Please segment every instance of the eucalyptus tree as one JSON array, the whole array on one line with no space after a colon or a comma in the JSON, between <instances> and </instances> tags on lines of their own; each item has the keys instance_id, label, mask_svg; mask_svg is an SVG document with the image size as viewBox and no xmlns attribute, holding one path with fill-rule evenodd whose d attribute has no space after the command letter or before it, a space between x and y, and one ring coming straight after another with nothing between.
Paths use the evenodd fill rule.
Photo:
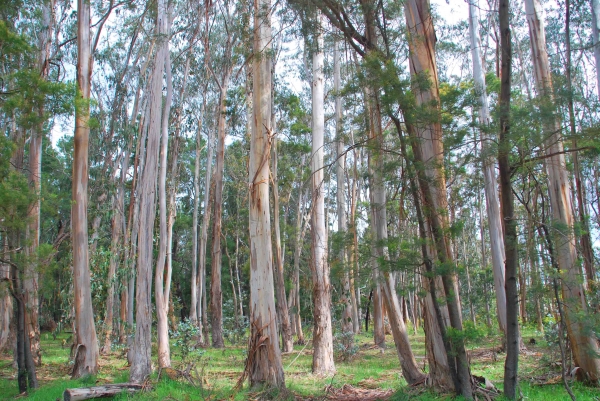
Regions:
<instances>
[{"instance_id":1,"label":"eucalyptus tree","mask_svg":"<svg viewBox=\"0 0 600 401\"><path fill-rule=\"evenodd\" d=\"M165 280L165 273L167 253L170 253L167 217L167 182L169 135L169 119L173 94L173 84L169 42L171 25L169 11L164 17L168 21L165 33L166 37L162 38L162 43L158 45L165 57L164 66L166 85L166 95L161 117L160 134L161 139L158 183L159 199L159 217L160 225L158 254L156 262L155 275L155 297L157 320L158 352L159 368L170 367L170 352L167 315L169 298L168 293L170 289L170 276Z\"/></svg>"},{"instance_id":2,"label":"eucalyptus tree","mask_svg":"<svg viewBox=\"0 0 600 401\"><path fill-rule=\"evenodd\" d=\"M158 4L156 22L156 33L159 37L157 49L154 56L154 63L148 89L146 118L149 123L145 127L147 139L145 146L145 159L143 168L141 172L139 198L139 225L137 265L136 306L136 325L135 336L132 351L132 362L130 370L130 381L139 383L143 382L151 372L151 297L154 222L156 210L156 184L160 146L162 106L162 92L163 76L168 49L167 43L168 37L168 17L166 1L159 0Z\"/></svg>"},{"instance_id":3,"label":"eucalyptus tree","mask_svg":"<svg viewBox=\"0 0 600 401\"><path fill-rule=\"evenodd\" d=\"M412 145L416 160L419 165L417 172L423 199L427 207L425 215L434 239L436 257L443 270L441 274L448 310L450 323L453 329L461 332L463 328L453 256L446 233L449 226L448 216L443 213L448 207L443 162L444 149L442 142L442 131L440 122L434 118L430 121L418 122L411 129L413 138ZM405 3L405 13L409 39L409 58L412 82L416 105L434 113L439 110L439 88L435 55L435 33L428 0L410 0ZM452 340L453 358L456 371L455 390L467 399L473 399L469 362L467 357L463 337ZM430 83L424 87L419 77L425 75Z\"/></svg>"},{"instance_id":4,"label":"eucalyptus tree","mask_svg":"<svg viewBox=\"0 0 600 401\"><path fill-rule=\"evenodd\" d=\"M556 233L552 238L562 278L562 292L566 324L575 362L581 368L576 375L582 380L596 382L600 377L600 361L597 357L599 348L596 336L586 325L580 316L588 312L587 304L581 280L581 271L577 261L575 238L573 232L574 223L570 184L568 177L559 117L554 98L552 77L548 57L542 8L538 0L525 0L525 6L530 35L530 40L534 74L541 112L545 113L542 127L545 138L545 163L553 222L552 227Z\"/></svg>"},{"instance_id":5,"label":"eucalyptus tree","mask_svg":"<svg viewBox=\"0 0 600 401\"><path fill-rule=\"evenodd\" d=\"M241 33L241 25L244 19L239 20L239 14L244 13L245 7L241 10L235 5L228 1L224 1L218 7L223 30L222 47L211 46L211 50L215 51L215 56L211 57L207 66L219 90L217 113L217 141L214 178L214 215L212 233L211 284L211 312L212 346L216 348L224 347L223 336L223 322L221 277L222 261L222 247L221 243L222 231L224 163L225 142L227 127L226 113L228 88L235 65L236 59L234 52L238 45ZM220 77L216 74L220 72Z\"/></svg>"},{"instance_id":6,"label":"eucalyptus tree","mask_svg":"<svg viewBox=\"0 0 600 401\"><path fill-rule=\"evenodd\" d=\"M75 361L72 372L74 378L97 373L99 353L92 305L88 245L87 209L88 203L88 174L89 162L88 155L90 111L89 105L91 84L92 64L90 21L90 4L84 0L79 0L77 11L77 47L78 51L77 76L77 98L75 123L73 167L72 213L73 247L73 274L75 314L75 342L76 346Z\"/></svg>"},{"instance_id":7,"label":"eucalyptus tree","mask_svg":"<svg viewBox=\"0 0 600 401\"><path fill-rule=\"evenodd\" d=\"M344 152L342 109L341 82L341 63L340 46L338 41L334 39L334 82L335 100L336 148L337 155L336 170L336 188L338 235L346 236L347 226L347 220L345 208L346 204L344 195L345 183L345 164L346 158ZM353 315L353 310L350 281L350 275L349 270L352 268L347 266L347 251L344 240L338 257L343 269L343 296L342 300L344 307L342 318L342 328L343 332L354 332Z\"/></svg>"},{"instance_id":8,"label":"eucalyptus tree","mask_svg":"<svg viewBox=\"0 0 600 401\"><path fill-rule=\"evenodd\" d=\"M394 93L394 101L398 102L405 118L411 118L412 112L404 95L404 89L398 77L399 71L394 65L392 54L389 50L389 36L384 37L382 46L379 46L373 35L362 34L356 27L364 24L369 25L370 20L374 31L374 26L383 26L374 8L365 2L361 8L363 21L355 21L348 17L347 11L341 3L335 2L317 2L316 4L333 26L340 30L353 50L365 60L371 61L380 57L386 69L381 69L387 79L392 79L393 88L389 93ZM447 245L444 236L447 229L441 228L447 225L447 220L440 214L444 207L434 208L430 207L428 219L431 227L431 221L437 224L436 239L435 243L442 246L438 256L439 263L446 267L452 264L452 254L449 249L442 249ZM453 325L457 330L461 330L459 303L455 296L457 292L455 275L446 273L442 281L445 282L444 289L446 293L448 308L453 307ZM468 363L464 349L464 344L459 340L456 348L460 349L462 344L461 363L466 374L462 383L471 383L468 374ZM398 350L402 347L404 352L411 352L403 340L405 336L401 335L401 325L394 339ZM396 116L397 108L386 105L385 112L397 125L401 129L399 120ZM428 171L439 178L443 176L440 162L436 161ZM441 136L436 136L434 141L438 153L429 157L441 158L443 154L441 150ZM438 344L438 348L445 349L448 359L454 361L455 350ZM419 12L427 16L429 12L429 4L419 3L418 8ZM416 139L416 130L413 122L407 125L411 138ZM445 185L439 185L438 200L444 201L445 195ZM390 290L394 287L391 275L384 276L386 285ZM431 191L422 191L425 202L431 204ZM448 383L458 383L447 377L445 380L434 380L433 384ZM420 172L420 180L427 184L431 179L423 175L424 171L421 167ZM425 338L429 341L441 340L441 337L435 337L433 331ZM383 245L387 240L384 230L380 229L382 241L378 243ZM435 64L427 66L424 70L428 68L431 74L436 75ZM432 48L428 49L430 61L435 63ZM433 30L429 20L427 29L428 39ZM419 377L418 370L415 376L407 376L407 382ZM450 374L449 370L439 370L437 374L446 375ZM433 41L422 47L418 47L418 51L422 52L425 46L433 46ZM434 80L433 91L437 93L437 80ZM403 363L403 373L412 372L412 369L406 369ZM420 37L413 43L420 44L424 40ZM417 23L419 29L423 29L423 21ZM385 196L379 201L379 205L385 203ZM433 304L437 303L437 297L432 297ZM455 386L456 391L461 392L460 386ZM375 106L382 107L381 103L375 102ZM365 15L371 9L372 16ZM385 255L385 248L382 248L382 255ZM419 161L419 165L424 165L423 161ZM438 320L438 325L442 325L442 322ZM378 31L383 34L388 31ZM433 142L427 140L427 145ZM440 133L440 129L435 131ZM419 142L413 140L412 143ZM445 330L440 330L442 334ZM470 387L464 390L468 391Z\"/></svg>"},{"instance_id":9,"label":"eucalyptus tree","mask_svg":"<svg viewBox=\"0 0 600 401\"><path fill-rule=\"evenodd\" d=\"M325 120L324 111L324 47L322 27L320 21L321 17L317 16L314 48L312 58L312 129L311 176L312 199L311 222L311 266L313 286L314 319L313 334L313 353L312 372L318 374L331 374L335 372L335 366L333 356L333 332L331 316L331 290L327 249L327 233L325 225L325 194L323 165Z\"/></svg>"},{"instance_id":10,"label":"eucalyptus tree","mask_svg":"<svg viewBox=\"0 0 600 401\"><path fill-rule=\"evenodd\" d=\"M249 175L250 274L250 299L249 314L251 330L248 353L249 353L247 370L251 386L266 385L279 388L285 388L285 382L278 337L277 323L275 313L273 275L273 259L270 224L269 191L269 169L268 156L271 139L271 99L272 81L271 68L271 0L254 0L254 12L253 71L252 132L250 146Z\"/></svg>"},{"instance_id":11,"label":"eucalyptus tree","mask_svg":"<svg viewBox=\"0 0 600 401\"><path fill-rule=\"evenodd\" d=\"M483 166L484 187L486 200L486 208L490 239L490 249L493 271L498 323L502 332L506 334L506 299L504 269L503 265L504 259L504 242L502 236L502 224L498 199L498 193L494 160L492 156L492 139L489 133L491 118L485 81L485 74L482 63L481 46L481 40L479 32L479 17L478 6L475 0L469 0L469 29L471 52L473 67L473 76L475 83L475 91L478 98L478 116L481 134Z\"/></svg>"}]
</instances>

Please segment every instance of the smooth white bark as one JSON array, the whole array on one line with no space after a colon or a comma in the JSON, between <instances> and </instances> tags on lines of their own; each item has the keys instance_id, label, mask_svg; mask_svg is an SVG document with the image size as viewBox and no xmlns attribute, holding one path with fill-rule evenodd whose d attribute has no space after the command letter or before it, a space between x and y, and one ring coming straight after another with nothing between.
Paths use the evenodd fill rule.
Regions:
<instances>
[{"instance_id":1,"label":"smooth white bark","mask_svg":"<svg viewBox=\"0 0 600 401\"><path fill-rule=\"evenodd\" d=\"M331 294L328 259L327 254L327 238L324 196L325 192L323 167L325 122L324 107L324 70L323 36L320 23L316 26L317 32L316 48L313 49L312 66L312 156L311 162L313 203L311 219L312 258L311 264L313 287L314 317L313 340L313 357L312 372L318 374L331 374L335 372L335 366L333 356L333 340L331 316Z\"/></svg>"},{"instance_id":2,"label":"smooth white bark","mask_svg":"<svg viewBox=\"0 0 600 401\"><path fill-rule=\"evenodd\" d=\"M253 94L253 112L249 167L249 207L250 251L250 305L249 309L251 332L249 351L252 355L249 375L251 386L266 385L281 388L285 387L284 375L278 338L277 321L274 297L273 262L270 221L269 194L269 150L272 138L271 115L271 57L270 53L272 40L270 16L271 8L270 0L254 0L254 21Z\"/></svg>"},{"instance_id":3,"label":"smooth white bark","mask_svg":"<svg viewBox=\"0 0 600 401\"><path fill-rule=\"evenodd\" d=\"M492 148L493 141L489 134L491 119L485 81L485 73L482 65L481 50L481 41L479 33L479 14L477 0L469 0L469 29L475 89L479 105L478 116L481 133L483 173L484 177L484 187L486 198L486 206L490 240L490 250L492 262L498 321L501 331L506 333L506 301L504 267L504 243L502 233L502 221L501 221L495 164L494 152Z\"/></svg>"}]
</instances>

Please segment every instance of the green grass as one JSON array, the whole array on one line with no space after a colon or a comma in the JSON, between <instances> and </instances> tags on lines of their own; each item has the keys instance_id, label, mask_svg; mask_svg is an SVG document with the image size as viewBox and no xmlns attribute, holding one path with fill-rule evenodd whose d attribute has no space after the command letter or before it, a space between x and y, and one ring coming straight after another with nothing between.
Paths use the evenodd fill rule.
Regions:
<instances>
[{"instance_id":1,"label":"green grass","mask_svg":"<svg viewBox=\"0 0 600 401\"><path fill-rule=\"evenodd\" d=\"M337 373L331 377L319 377L311 374L312 352L310 346L295 346L294 353L282 355L288 395L280 394L279 399L292 399L291 394L303 397L322 396L327 385L338 388L345 384L366 388L391 389L396 392L391 400L446 400L455 399L450 395L441 395L423 388L408 388L403 378L391 336L387 337L387 349L382 353L372 346L372 332L355 337L360 350L351 362L336 362ZM237 393L233 394L233 388L242 372L245 356L245 345L231 346L221 350L207 349L200 355L193 354L187 359L194 362L202 379L202 387L195 387L184 381L176 381L166 378L158 379L156 373L151 377L152 391L131 395L121 394L116 400L174 400L225 399L245 400L255 398L260 394L249 390L247 384ZM38 371L39 389L20 399L43 401L61 399L64 389L112 383L127 382L129 371L121 351L117 350L107 357L101 357L99 373L93 378L70 380L69 348L62 346L63 340L68 340L68 334L64 334L55 339L42 333L43 365ZM520 357L520 389L525 400L570 400L561 383L548 385L537 385L541 376L554 380L560 374L556 363L556 351L548 348L542 337L532 329L524 328L523 337L526 344L531 337L536 339L536 345L527 344L528 351ZM471 355L471 368L473 374L484 376L491 380L497 388L502 389L503 367L505 354L495 354L491 352L500 342L500 337L495 333L485 333L467 342ZM12 355L3 355L0 359L0 399L13 399L18 395L16 373L12 366ZM415 335L411 332L410 340L420 368L425 366L424 334L420 331ZM578 400L600 400L600 390L573 383L573 390ZM172 366L177 369L183 366L178 348L172 347Z\"/></svg>"}]
</instances>

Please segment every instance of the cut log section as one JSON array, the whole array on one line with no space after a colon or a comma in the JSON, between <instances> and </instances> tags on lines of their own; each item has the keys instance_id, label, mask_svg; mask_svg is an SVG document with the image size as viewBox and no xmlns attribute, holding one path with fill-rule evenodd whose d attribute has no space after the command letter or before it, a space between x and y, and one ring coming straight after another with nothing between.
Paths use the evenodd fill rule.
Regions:
<instances>
[{"instance_id":1,"label":"cut log section","mask_svg":"<svg viewBox=\"0 0 600 401\"><path fill-rule=\"evenodd\" d=\"M82 388L66 389L63 394L64 401L76 401L100 398L111 397L125 391L132 393L143 389L143 385L131 383L122 383L120 384L109 384L101 386Z\"/></svg>"}]
</instances>

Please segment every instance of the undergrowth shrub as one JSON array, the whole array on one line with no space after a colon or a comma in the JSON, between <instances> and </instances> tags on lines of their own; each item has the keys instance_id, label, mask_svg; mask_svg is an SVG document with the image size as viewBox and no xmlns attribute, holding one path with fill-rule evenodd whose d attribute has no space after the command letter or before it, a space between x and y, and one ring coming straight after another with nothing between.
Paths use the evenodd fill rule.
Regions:
<instances>
[{"instance_id":1,"label":"undergrowth shrub","mask_svg":"<svg viewBox=\"0 0 600 401\"><path fill-rule=\"evenodd\" d=\"M196 348L195 345L196 339L199 334L199 328L194 323L187 319L184 319L178 326L176 331L172 332L172 336L175 340L175 346L179 349L182 362L185 363L188 357L193 354L200 357L205 351Z\"/></svg>"},{"instance_id":2,"label":"undergrowth shrub","mask_svg":"<svg viewBox=\"0 0 600 401\"><path fill-rule=\"evenodd\" d=\"M335 357L340 360L344 362L348 362L352 360L356 355L359 349L358 345L356 345L355 337L353 331L344 332L338 331L334 336L333 341L333 345Z\"/></svg>"}]
</instances>

